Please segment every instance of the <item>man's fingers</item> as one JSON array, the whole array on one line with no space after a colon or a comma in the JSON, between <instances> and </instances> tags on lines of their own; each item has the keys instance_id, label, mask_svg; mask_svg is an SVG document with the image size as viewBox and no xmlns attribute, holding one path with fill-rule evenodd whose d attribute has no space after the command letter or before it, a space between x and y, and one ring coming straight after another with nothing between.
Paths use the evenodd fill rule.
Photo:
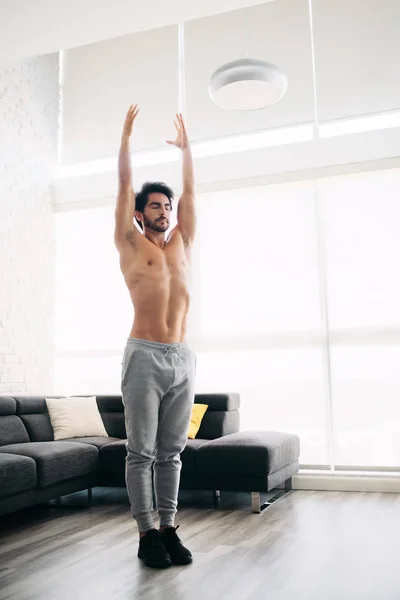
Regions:
<instances>
[{"instance_id":1,"label":"man's fingers","mask_svg":"<svg viewBox=\"0 0 400 600\"><path fill-rule=\"evenodd\" d=\"M132 105L131 105L128 110L126 117L126 121L130 121L132 117Z\"/></svg>"},{"instance_id":2,"label":"man's fingers","mask_svg":"<svg viewBox=\"0 0 400 600\"><path fill-rule=\"evenodd\" d=\"M183 130L186 131L185 123L183 117L182 113L181 115L180 113L180 123Z\"/></svg>"},{"instance_id":3,"label":"man's fingers","mask_svg":"<svg viewBox=\"0 0 400 600\"><path fill-rule=\"evenodd\" d=\"M132 130L134 121L138 114L140 109L139 108L137 104L131 104L127 112L124 125L124 133L127 135L131 135Z\"/></svg>"},{"instance_id":4,"label":"man's fingers","mask_svg":"<svg viewBox=\"0 0 400 600\"><path fill-rule=\"evenodd\" d=\"M137 104L132 104L129 108L127 115L128 116L130 117L135 116L137 115L140 109L139 108Z\"/></svg>"}]
</instances>

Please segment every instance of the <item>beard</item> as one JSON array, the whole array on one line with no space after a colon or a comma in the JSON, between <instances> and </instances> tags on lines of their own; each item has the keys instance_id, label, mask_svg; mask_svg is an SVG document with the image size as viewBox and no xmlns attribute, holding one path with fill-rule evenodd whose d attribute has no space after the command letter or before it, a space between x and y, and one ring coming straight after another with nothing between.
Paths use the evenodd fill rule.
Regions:
<instances>
[{"instance_id":1,"label":"beard","mask_svg":"<svg viewBox=\"0 0 400 600\"><path fill-rule=\"evenodd\" d=\"M164 233L168 230L169 226L169 222L168 220L158 221L154 221L150 219L144 215L144 222L143 222L145 227L155 232L160 233Z\"/></svg>"}]
</instances>

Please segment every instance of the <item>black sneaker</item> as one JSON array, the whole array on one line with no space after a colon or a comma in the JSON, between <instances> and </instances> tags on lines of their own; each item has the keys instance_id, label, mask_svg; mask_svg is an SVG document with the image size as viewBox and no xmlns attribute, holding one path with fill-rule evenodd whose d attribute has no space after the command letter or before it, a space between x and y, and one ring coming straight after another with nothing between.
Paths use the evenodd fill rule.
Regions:
<instances>
[{"instance_id":1,"label":"black sneaker","mask_svg":"<svg viewBox=\"0 0 400 600\"><path fill-rule=\"evenodd\" d=\"M191 563L193 559L191 553L188 549L184 547L181 541L176 532L179 526L175 528L171 526L166 528L160 532L160 537L174 565L186 565Z\"/></svg>"},{"instance_id":2,"label":"black sneaker","mask_svg":"<svg viewBox=\"0 0 400 600\"><path fill-rule=\"evenodd\" d=\"M144 564L149 567L162 569L170 567L172 564L171 558L166 549L161 539L159 531L155 529L152 529L144 536L140 538L138 554L139 558L144 560Z\"/></svg>"}]
</instances>

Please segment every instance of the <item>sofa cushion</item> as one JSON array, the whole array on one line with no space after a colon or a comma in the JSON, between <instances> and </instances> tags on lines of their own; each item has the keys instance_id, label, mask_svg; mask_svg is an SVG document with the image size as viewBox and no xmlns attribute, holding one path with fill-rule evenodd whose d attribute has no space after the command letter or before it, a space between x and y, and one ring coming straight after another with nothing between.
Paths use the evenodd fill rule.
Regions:
<instances>
[{"instance_id":1,"label":"sofa cushion","mask_svg":"<svg viewBox=\"0 0 400 600\"><path fill-rule=\"evenodd\" d=\"M15 415L16 413L16 403L15 399L11 397L3 396L4 397L0 397L0 416Z\"/></svg>"},{"instance_id":2,"label":"sofa cushion","mask_svg":"<svg viewBox=\"0 0 400 600\"><path fill-rule=\"evenodd\" d=\"M197 471L201 473L232 475L259 476L267 476L276 472L296 461L299 457L300 451L300 441L298 435L269 431L245 431L236 433L214 440L206 442L198 450L196 455Z\"/></svg>"},{"instance_id":3,"label":"sofa cushion","mask_svg":"<svg viewBox=\"0 0 400 600\"><path fill-rule=\"evenodd\" d=\"M105 396L98 395L96 397L98 406L107 432L110 437L121 439L125 439L126 435L124 411L124 408L121 395Z\"/></svg>"},{"instance_id":4,"label":"sofa cushion","mask_svg":"<svg viewBox=\"0 0 400 600\"><path fill-rule=\"evenodd\" d=\"M32 458L4 453L0 453L0 498L4 498L27 491L34 489L37 483L36 470L36 463Z\"/></svg>"},{"instance_id":5,"label":"sofa cushion","mask_svg":"<svg viewBox=\"0 0 400 600\"><path fill-rule=\"evenodd\" d=\"M194 439L188 439L187 444L185 448L181 454L182 468L182 473L190 473L194 474L196 471L196 452L202 445L209 440L200 439L196 438Z\"/></svg>"},{"instance_id":6,"label":"sofa cushion","mask_svg":"<svg viewBox=\"0 0 400 600\"><path fill-rule=\"evenodd\" d=\"M54 435L50 419L44 397L32 396L21 397L17 396L15 399L17 406L17 413L23 422L27 431L31 442L51 441L54 440Z\"/></svg>"},{"instance_id":7,"label":"sofa cushion","mask_svg":"<svg viewBox=\"0 0 400 600\"><path fill-rule=\"evenodd\" d=\"M212 440L239 431L240 418L239 414L240 398L239 394L233 393L227 394L196 394L195 399L195 404L206 404L208 408L201 423L197 436L198 438Z\"/></svg>"},{"instance_id":8,"label":"sofa cushion","mask_svg":"<svg viewBox=\"0 0 400 600\"><path fill-rule=\"evenodd\" d=\"M29 442L29 437L26 429L23 423L19 417L15 415L9 415L5 416L0 416L0 446L3 446L16 443L20 443Z\"/></svg>"},{"instance_id":9,"label":"sofa cushion","mask_svg":"<svg viewBox=\"0 0 400 600\"><path fill-rule=\"evenodd\" d=\"M198 438L212 440L237 432L239 429L239 410L225 411L213 411L207 410L202 421L198 434Z\"/></svg>"},{"instance_id":10,"label":"sofa cushion","mask_svg":"<svg viewBox=\"0 0 400 600\"><path fill-rule=\"evenodd\" d=\"M208 405L200 404L195 402L192 407L192 411L188 434L188 439L195 439L199 430L204 416L208 408Z\"/></svg>"},{"instance_id":11,"label":"sofa cushion","mask_svg":"<svg viewBox=\"0 0 400 600\"><path fill-rule=\"evenodd\" d=\"M118 438L108 437L101 437L103 436L95 437L90 437L68 438L58 441L63 442L76 442L90 444L99 448L116 441L119 441Z\"/></svg>"},{"instance_id":12,"label":"sofa cushion","mask_svg":"<svg viewBox=\"0 0 400 600\"><path fill-rule=\"evenodd\" d=\"M125 484L125 468L127 451L126 446L127 440L120 440L104 445L99 450L99 479L100 485L121 486Z\"/></svg>"},{"instance_id":13,"label":"sofa cushion","mask_svg":"<svg viewBox=\"0 0 400 600\"><path fill-rule=\"evenodd\" d=\"M23 423L16 414L17 410L17 404L15 399L10 397L5 396L0 398L0 447L8 444L28 442L29 440L29 436Z\"/></svg>"},{"instance_id":14,"label":"sofa cushion","mask_svg":"<svg viewBox=\"0 0 400 600\"><path fill-rule=\"evenodd\" d=\"M65 398L46 398L46 403L49 413L54 433L54 437L57 441L68 438L87 437L108 437L99 411L95 396L87 397L70 396Z\"/></svg>"},{"instance_id":15,"label":"sofa cushion","mask_svg":"<svg viewBox=\"0 0 400 600\"><path fill-rule=\"evenodd\" d=\"M125 461L127 453L126 444L126 440L117 440L101 447L99 450L99 470L101 479L104 485L107 480L122 484L125 478ZM192 440L187 440L187 444L181 455L182 465L182 471L188 473L195 473L196 469L196 451L208 440L197 439Z\"/></svg>"},{"instance_id":16,"label":"sofa cushion","mask_svg":"<svg viewBox=\"0 0 400 600\"><path fill-rule=\"evenodd\" d=\"M87 443L52 441L54 442L30 442L22 444L16 444L0 447L0 453L8 453L18 455L27 456L35 460L37 468L37 488L45 488L61 482L71 480L90 473L96 471L98 463L98 451L96 447Z\"/></svg>"},{"instance_id":17,"label":"sofa cushion","mask_svg":"<svg viewBox=\"0 0 400 600\"><path fill-rule=\"evenodd\" d=\"M42 414L47 413L47 409L45 399L43 396L14 396L15 400L17 404L17 414L21 415L24 414Z\"/></svg>"},{"instance_id":18,"label":"sofa cushion","mask_svg":"<svg viewBox=\"0 0 400 600\"><path fill-rule=\"evenodd\" d=\"M19 415L24 424L28 433L31 442L39 442L54 441L54 434L50 419L48 413L44 414L33 414Z\"/></svg>"},{"instance_id":19,"label":"sofa cushion","mask_svg":"<svg viewBox=\"0 0 400 600\"><path fill-rule=\"evenodd\" d=\"M111 466L117 463L124 463L127 454L127 450L126 446L127 440L118 440L106 445L101 447L99 452L100 460L107 462L111 464Z\"/></svg>"}]
</instances>

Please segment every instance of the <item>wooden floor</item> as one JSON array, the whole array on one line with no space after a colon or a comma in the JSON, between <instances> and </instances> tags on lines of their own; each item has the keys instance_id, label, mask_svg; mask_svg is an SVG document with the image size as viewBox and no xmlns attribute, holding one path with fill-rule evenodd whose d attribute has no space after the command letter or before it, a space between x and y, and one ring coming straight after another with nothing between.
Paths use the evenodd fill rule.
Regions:
<instances>
[{"instance_id":1,"label":"wooden floor","mask_svg":"<svg viewBox=\"0 0 400 600\"><path fill-rule=\"evenodd\" d=\"M268 600L400 600L400 495L293 491L260 515L251 514L250 496L223 494L219 509L213 508L211 493L182 495L179 515L180 535L194 554L194 563L187 567L173 567L162 572L146 568L137 558L136 528L130 517L125 491L95 491L93 508L84 507L85 496L79 495L67 498L69 505L38 507L0 518L0 599L8 600Z\"/></svg>"}]
</instances>

